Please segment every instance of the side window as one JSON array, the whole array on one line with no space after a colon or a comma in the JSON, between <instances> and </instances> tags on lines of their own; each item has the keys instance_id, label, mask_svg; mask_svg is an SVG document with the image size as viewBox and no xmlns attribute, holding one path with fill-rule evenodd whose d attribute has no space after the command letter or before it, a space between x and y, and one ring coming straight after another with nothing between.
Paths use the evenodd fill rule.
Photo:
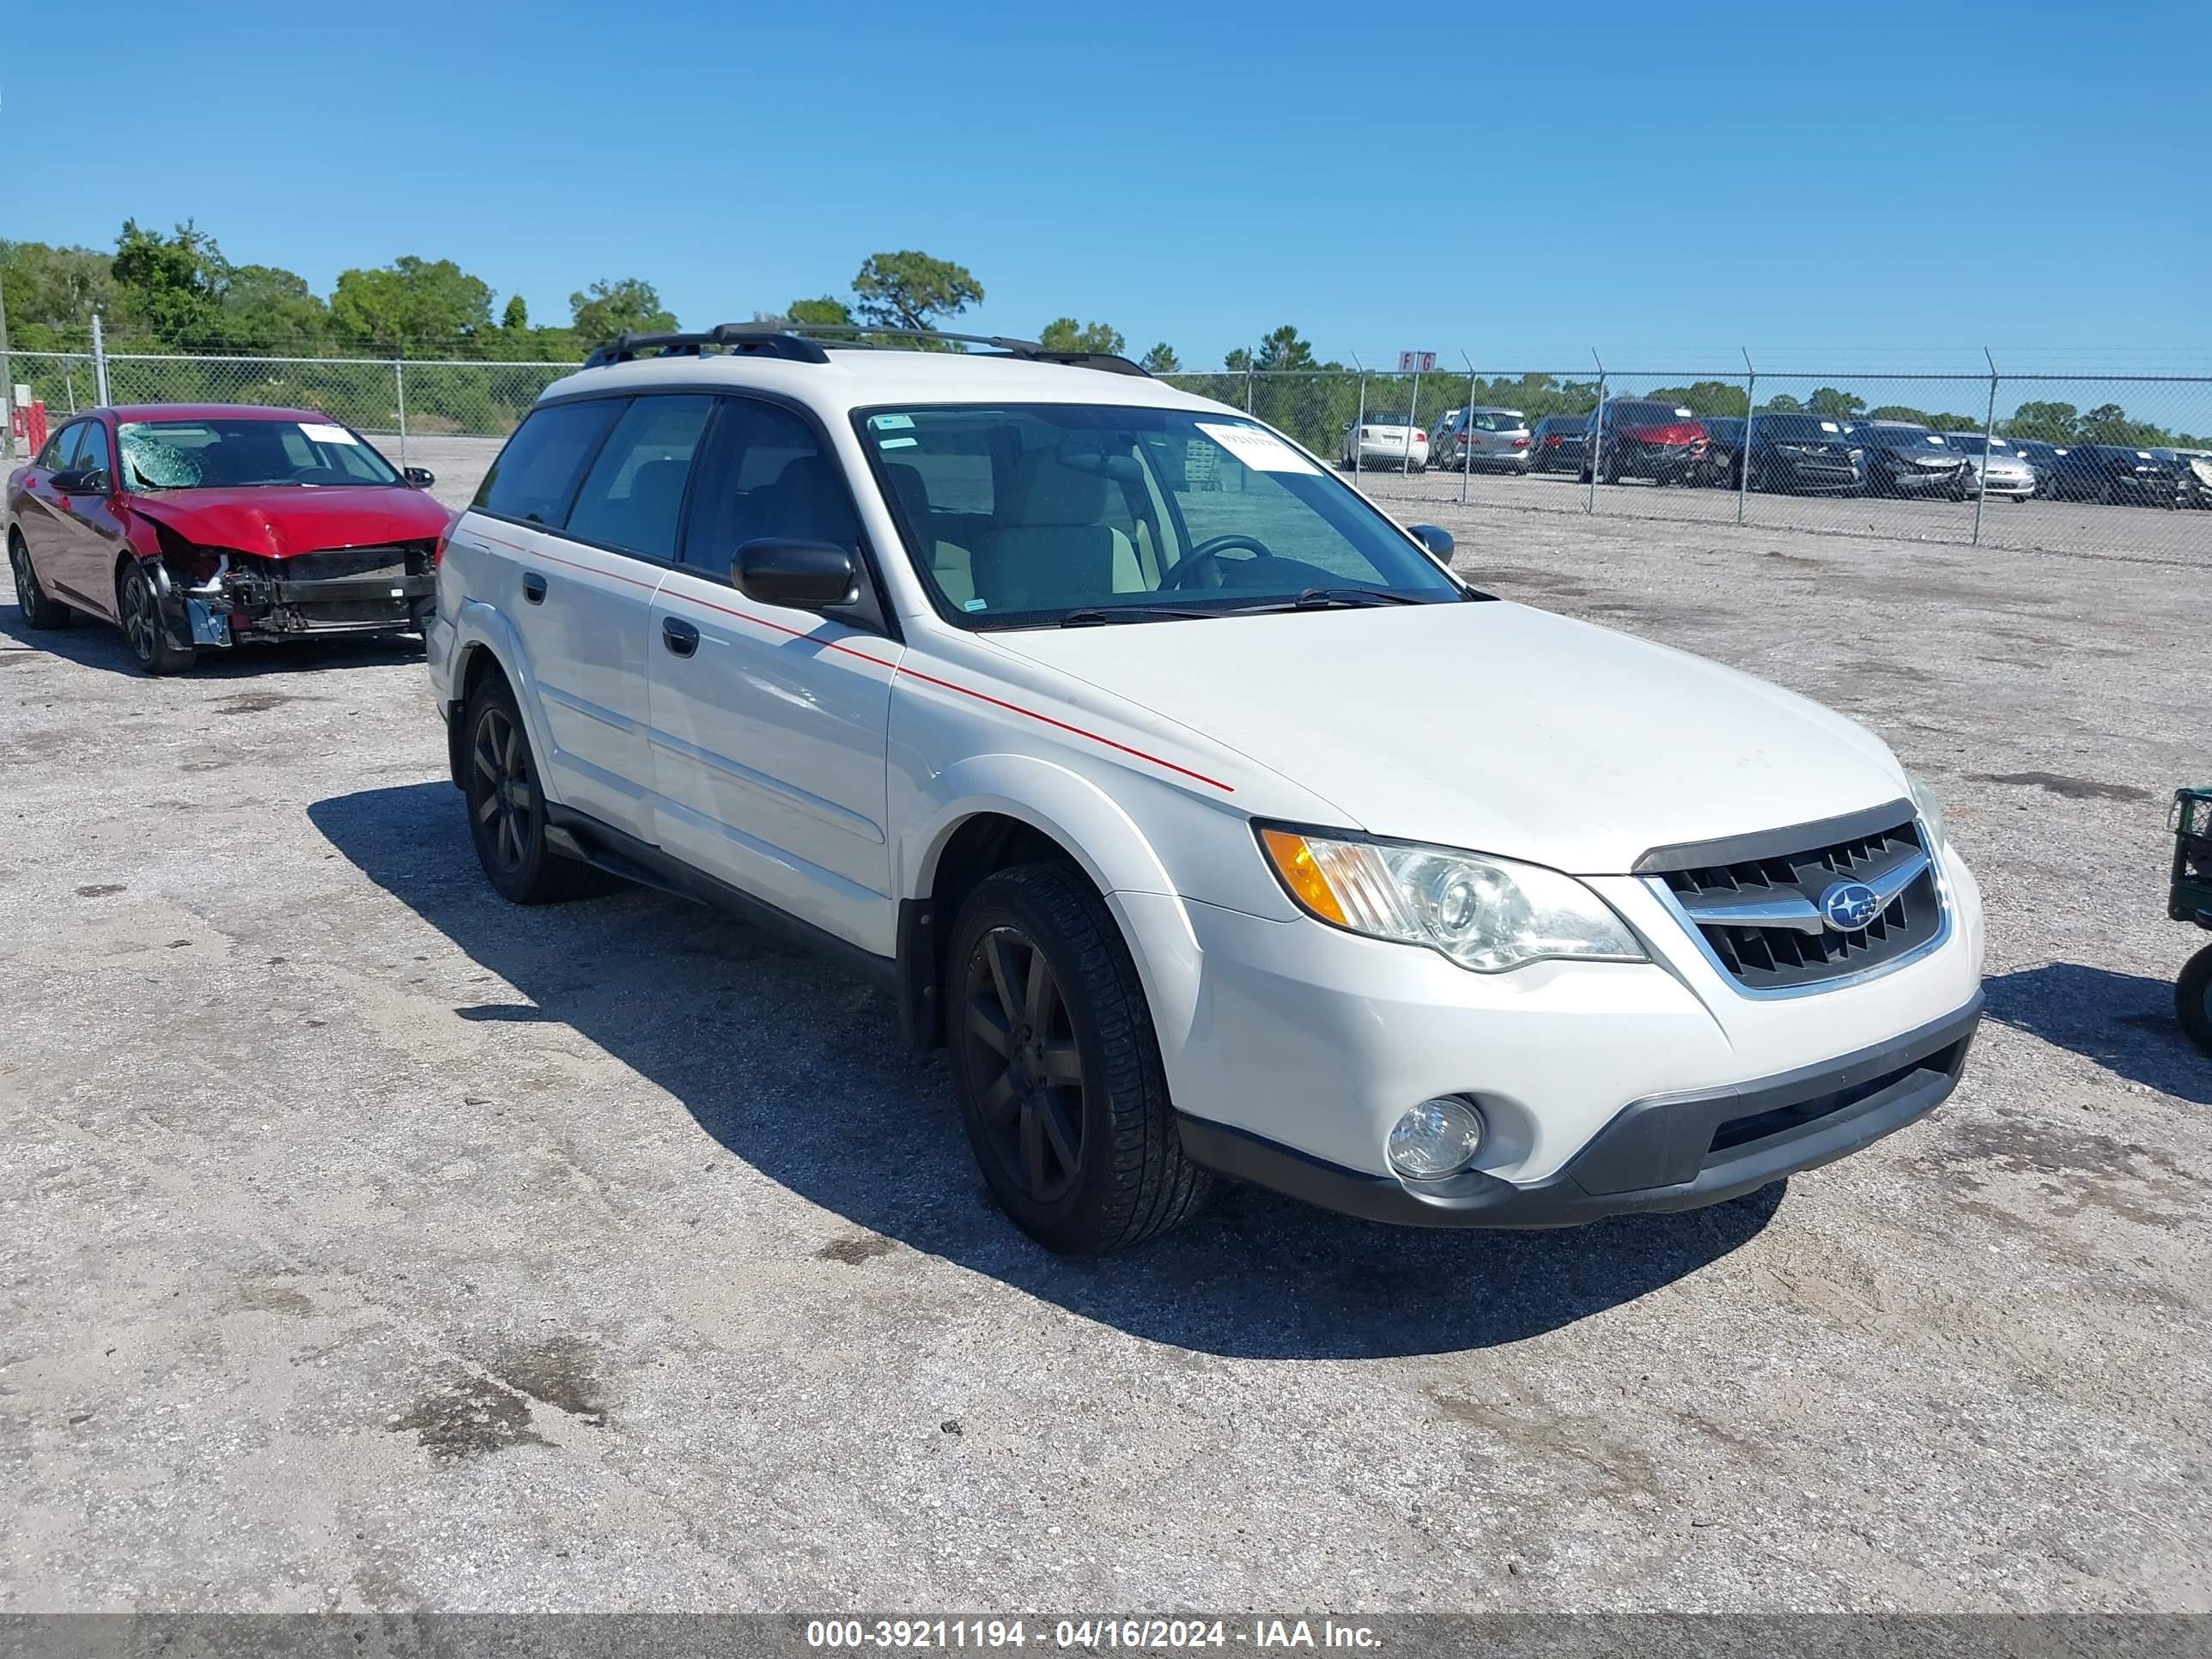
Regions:
<instances>
[{"instance_id":1,"label":"side window","mask_svg":"<svg viewBox=\"0 0 2212 1659\"><path fill-rule=\"evenodd\" d=\"M532 412L517 430L485 477L472 505L502 518L557 527L563 523L580 479L609 428L628 404L626 399L595 399L545 406Z\"/></svg>"},{"instance_id":2,"label":"side window","mask_svg":"<svg viewBox=\"0 0 2212 1659\"><path fill-rule=\"evenodd\" d=\"M739 398L725 399L705 448L682 554L683 563L725 578L738 547L747 541L765 538L830 542L859 552L859 525L841 466L801 418L780 407Z\"/></svg>"},{"instance_id":3,"label":"side window","mask_svg":"<svg viewBox=\"0 0 2212 1659\"><path fill-rule=\"evenodd\" d=\"M70 468L80 470L109 470L110 459L104 430L96 420L88 420L81 423L76 442L67 465Z\"/></svg>"},{"instance_id":4,"label":"side window","mask_svg":"<svg viewBox=\"0 0 2212 1659\"><path fill-rule=\"evenodd\" d=\"M680 511L696 447L714 401L708 396L643 396L634 400L604 442L568 516L567 532L578 538L665 561L674 559Z\"/></svg>"},{"instance_id":5,"label":"side window","mask_svg":"<svg viewBox=\"0 0 2212 1659\"><path fill-rule=\"evenodd\" d=\"M76 441L76 427L72 424L64 424L52 433L35 460L35 465L48 471L64 470L64 457L73 449Z\"/></svg>"}]
</instances>

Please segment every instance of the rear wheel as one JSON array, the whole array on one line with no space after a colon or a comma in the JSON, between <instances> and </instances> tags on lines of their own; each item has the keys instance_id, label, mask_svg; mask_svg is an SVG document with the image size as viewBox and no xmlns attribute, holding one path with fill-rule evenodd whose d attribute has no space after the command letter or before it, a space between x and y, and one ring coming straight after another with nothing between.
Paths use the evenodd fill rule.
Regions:
<instances>
[{"instance_id":1,"label":"rear wheel","mask_svg":"<svg viewBox=\"0 0 2212 1659\"><path fill-rule=\"evenodd\" d=\"M141 669L149 675L164 676L184 672L193 667L198 653L193 647L177 647L170 641L154 584L143 564L132 564L124 573L117 588L122 630Z\"/></svg>"},{"instance_id":2,"label":"rear wheel","mask_svg":"<svg viewBox=\"0 0 2212 1659\"><path fill-rule=\"evenodd\" d=\"M2198 952L2185 967L2177 984L2177 1013L2185 1032L2206 1054L2212 1056L2212 945Z\"/></svg>"},{"instance_id":3,"label":"rear wheel","mask_svg":"<svg viewBox=\"0 0 2212 1659\"><path fill-rule=\"evenodd\" d=\"M558 854L547 843L545 805L528 738L510 689L496 676L487 678L471 699L464 714L466 757L462 781L472 838L483 868L495 890L513 902L529 905L556 902L577 896L595 885L590 866Z\"/></svg>"},{"instance_id":4,"label":"rear wheel","mask_svg":"<svg viewBox=\"0 0 2212 1659\"><path fill-rule=\"evenodd\" d=\"M38 581L27 547L20 532L11 532L9 539L9 558L19 609L27 627L40 630L67 627L74 618L74 613L69 607L48 596Z\"/></svg>"},{"instance_id":5,"label":"rear wheel","mask_svg":"<svg viewBox=\"0 0 2212 1659\"><path fill-rule=\"evenodd\" d=\"M960 911L948 960L952 1079L969 1138L992 1194L1018 1227L1050 1249L1066 1254L1097 1254L1131 1245L1176 1225L1197 1208L1210 1188L1210 1178L1184 1155L1143 988L1117 927L1098 896L1076 874L1054 866L1029 865L999 872L980 884Z\"/></svg>"}]
</instances>

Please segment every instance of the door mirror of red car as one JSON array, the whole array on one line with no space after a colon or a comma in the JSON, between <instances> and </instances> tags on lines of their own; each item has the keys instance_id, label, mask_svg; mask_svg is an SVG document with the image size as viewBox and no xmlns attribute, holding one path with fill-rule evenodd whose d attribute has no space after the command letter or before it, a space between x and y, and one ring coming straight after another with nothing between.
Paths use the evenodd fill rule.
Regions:
<instances>
[{"instance_id":1,"label":"door mirror of red car","mask_svg":"<svg viewBox=\"0 0 2212 1659\"><path fill-rule=\"evenodd\" d=\"M410 466L404 469L404 477L407 484L418 489L428 489L435 483L434 475L428 470L419 467Z\"/></svg>"},{"instance_id":2,"label":"door mirror of red car","mask_svg":"<svg viewBox=\"0 0 2212 1659\"><path fill-rule=\"evenodd\" d=\"M1423 524L1409 526L1410 533L1418 539L1439 560L1449 562L1455 546L1455 539L1449 531L1435 525Z\"/></svg>"},{"instance_id":3,"label":"door mirror of red car","mask_svg":"<svg viewBox=\"0 0 2212 1659\"><path fill-rule=\"evenodd\" d=\"M70 469L57 472L52 476L52 486L58 493L75 495L106 495L110 487L109 475L106 468Z\"/></svg>"}]
</instances>

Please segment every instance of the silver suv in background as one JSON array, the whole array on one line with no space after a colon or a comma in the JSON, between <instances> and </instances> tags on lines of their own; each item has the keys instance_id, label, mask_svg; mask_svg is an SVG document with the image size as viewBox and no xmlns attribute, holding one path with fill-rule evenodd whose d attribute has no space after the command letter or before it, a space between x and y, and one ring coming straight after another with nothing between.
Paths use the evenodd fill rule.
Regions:
<instances>
[{"instance_id":1,"label":"silver suv in background","mask_svg":"<svg viewBox=\"0 0 2212 1659\"><path fill-rule=\"evenodd\" d=\"M1948 445L1964 453L1968 464L1968 494L1983 493L1989 498L2024 501L2037 494L2036 473L2027 454L2003 437L1985 437L1983 434L1946 434Z\"/></svg>"},{"instance_id":2,"label":"silver suv in background","mask_svg":"<svg viewBox=\"0 0 2212 1659\"><path fill-rule=\"evenodd\" d=\"M1442 419L1431 436L1430 464L1443 470L1488 470L1525 473L1529 466L1531 433L1522 411L1505 408L1479 406L1453 412Z\"/></svg>"}]
</instances>

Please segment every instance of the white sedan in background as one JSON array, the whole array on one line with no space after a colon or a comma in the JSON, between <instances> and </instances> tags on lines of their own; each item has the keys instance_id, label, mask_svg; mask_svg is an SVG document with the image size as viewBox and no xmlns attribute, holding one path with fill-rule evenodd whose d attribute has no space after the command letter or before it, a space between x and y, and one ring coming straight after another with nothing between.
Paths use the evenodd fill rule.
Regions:
<instances>
[{"instance_id":1,"label":"white sedan in background","mask_svg":"<svg viewBox=\"0 0 2212 1659\"><path fill-rule=\"evenodd\" d=\"M1426 471L1430 452L1430 435L1407 412L1370 412L1361 420L1346 427L1340 449L1340 465L1346 470L1385 470L1416 472Z\"/></svg>"}]
</instances>

